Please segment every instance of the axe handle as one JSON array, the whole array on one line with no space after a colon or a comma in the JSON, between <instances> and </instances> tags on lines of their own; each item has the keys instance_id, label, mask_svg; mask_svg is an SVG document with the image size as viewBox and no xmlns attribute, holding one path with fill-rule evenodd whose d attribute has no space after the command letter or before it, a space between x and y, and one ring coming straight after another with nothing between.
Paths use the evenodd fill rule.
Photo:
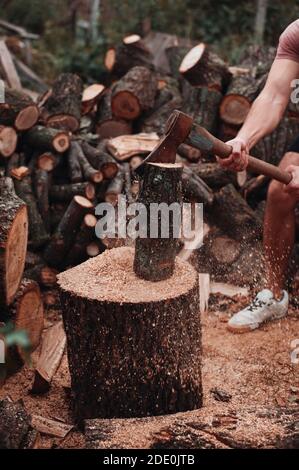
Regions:
<instances>
[{"instance_id":1,"label":"axe handle","mask_svg":"<svg viewBox=\"0 0 299 470\"><path fill-rule=\"evenodd\" d=\"M201 126L193 125L192 129L186 141L190 145L202 151L206 151L215 155L221 158L227 158L231 153L232 147L215 137L202 127ZM264 175L281 182L287 185L292 179L292 175L288 172L282 170L271 164L258 159L252 156L249 156L248 169L255 173Z\"/></svg>"}]
</instances>

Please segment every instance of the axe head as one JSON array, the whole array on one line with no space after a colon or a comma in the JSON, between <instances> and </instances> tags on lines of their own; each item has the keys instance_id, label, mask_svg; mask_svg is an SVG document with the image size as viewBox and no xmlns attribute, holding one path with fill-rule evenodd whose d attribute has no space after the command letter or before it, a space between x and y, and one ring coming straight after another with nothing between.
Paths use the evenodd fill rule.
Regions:
<instances>
[{"instance_id":1,"label":"axe head","mask_svg":"<svg viewBox=\"0 0 299 470\"><path fill-rule=\"evenodd\" d=\"M164 135L153 151L149 154L139 166L135 169L135 173L141 177L143 174L145 163L175 163L177 150L180 144L184 142L188 136L192 128L193 120L190 116L177 110L175 110L170 116L166 124Z\"/></svg>"}]
</instances>

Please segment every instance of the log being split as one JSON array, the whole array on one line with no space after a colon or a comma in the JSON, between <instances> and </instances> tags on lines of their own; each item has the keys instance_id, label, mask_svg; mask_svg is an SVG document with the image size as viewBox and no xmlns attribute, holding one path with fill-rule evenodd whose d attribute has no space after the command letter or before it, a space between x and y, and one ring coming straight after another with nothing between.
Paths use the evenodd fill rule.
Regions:
<instances>
[{"instance_id":1,"label":"log being split","mask_svg":"<svg viewBox=\"0 0 299 470\"><path fill-rule=\"evenodd\" d=\"M8 305L12 303L18 289L23 273L27 248L28 228L28 218L26 204L16 196L12 179L10 178L0 178L0 304Z\"/></svg>"},{"instance_id":2,"label":"log being split","mask_svg":"<svg viewBox=\"0 0 299 470\"><path fill-rule=\"evenodd\" d=\"M87 213L92 209L93 205L88 199L77 195L72 200L68 207L68 208L60 222L50 242L46 248L44 254L44 258L50 266L58 267L64 264L65 260L64 258L71 247L77 232L79 229L84 216Z\"/></svg>"},{"instance_id":3,"label":"log being split","mask_svg":"<svg viewBox=\"0 0 299 470\"><path fill-rule=\"evenodd\" d=\"M52 92L45 104L46 109L48 114L47 123L48 126L73 132L79 129L81 114L81 103L83 88L82 80L76 74L64 73L59 76L53 85Z\"/></svg>"},{"instance_id":4,"label":"log being split","mask_svg":"<svg viewBox=\"0 0 299 470\"><path fill-rule=\"evenodd\" d=\"M112 112L114 116L120 119L135 120L142 112L153 108L157 87L157 80L155 74L145 67L138 66L132 68L126 75L113 86L111 101Z\"/></svg>"},{"instance_id":5,"label":"log being split","mask_svg":"<svg viewBox=\"0 0 299 470\"><path fill-rule=\"evenodd\" d=\"M181 75L189 81L194 86L205 86L216 90L221 91L228 81L230 77L230 73L225 63L215 54L208 50L207 46L203 43L200 43L189 51L183 60L179 68Z\"/></svg>"},{"instance_id":6,"label":"log being split","mask_svg":"<svg viewBox=\"0 0 299 470\"><path fill-rule=\"evenodd\" d=\"M181 164L166 164L150 163L145 165L144 177L139 197L138 202L144 204L147 210L147 223L146 238L137 238L135 248L134 270L137 276L150 281L158 281L169 278L173 273L177 250L179 223L179 218L181 215L181 208L182 194L181 179L183 168ZM150 217L149 215L154 203L158 204L162 203L166 203L168 208L173 202L176 206L172 216L168 215L169 233L163 233L165 221L165 216L162 214L157 214L155 218ZM155 224L155 235L151 232L153 223Z\"/></svg>"},{"instance_id":7,"label":"log being split","mask_svg":"<svg viewBox=\"0 0 299 470\"><path fill-rule=\"evenodd\" d=\"M128 246L105 251L101 255L58 275L59 280L63 317L67 339L68 354L74 401L75 415L80 422L85 418L100 417L104 418L145 416L172 413L178 411L197 409L202 403L201 370L201 341L198 299L198 284L196 271L187 263L178 260L171 280L152 283L136 277L133 270L134 250Z\"/></svg>"}]
</instances>

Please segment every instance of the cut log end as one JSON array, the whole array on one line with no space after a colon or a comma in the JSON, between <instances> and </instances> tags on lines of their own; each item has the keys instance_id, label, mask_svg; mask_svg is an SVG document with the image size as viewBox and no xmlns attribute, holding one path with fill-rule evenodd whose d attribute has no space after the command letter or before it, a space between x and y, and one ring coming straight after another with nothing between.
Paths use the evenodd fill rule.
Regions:
<instances>
[{"instance_id":1,"label":"cut log end","mask_svg":"<svg viewBox=\"0 0 299 470\"><path fill-rule=\"evenodd\" d=\"M52 127L56 129L67 130L65 131L75 132L79 129L80 123L78 119L74 116L70 115L66 115L60 114L62 115L54 115L47 119L47 125L48 127Z\"/></svg>"},{"instance_id":2,"label":"cut log end","mask_svg":"<svg viewBox=\"0 0 299 470\"><path fill-rule=\"evenodd\" d=\"M92 202L86 198L82 196L78 195L76 195L75 197L74 195L74 200L76 203L78 205L84 208L90 208L90 210L93 206Z\"/></svg>"},{"instance_id":3,"label":"cut log end","mask_svg":"<svg viewBox=\"0 0 299 470\"><path fill-rule=\"evenodd\" d=\"M0 126L0 155L5 158L7 158L11 156L15 151L17 146L17 133L12 127Z\"/></svg>"},{"instance_id":4,"label":"cut log end","mask_svg":"<svg viewBox=\"0 0 299 470\"><path fill-rule=\"evenodd\" d=\"M184 74L185 73L194 67L199 61L202 57L205 51L206 47L204 43L201 43L191 49L184 58L179 68L180 73Z\"/></svg>"},{"instance_id":5,"label":"cut log end","mask_svg":"<svg viewBox=\"0 0 299 470\"><path fill-rule=\"evenodd\" d=\"M142 39L141 38L138 34L132 34L134 35L130 35L123 38L123 43L127 45L130 45L138 42Z\"/></svg>"},{"instance_id":6,"label":"cut log end","mask_svg":"<svg viewBox=\"0 0 299 470\"><path fill-rule=\"evenodd\" d=\"M250 109L251 105L248 99L240 95L229 95L224 97L221 103L220 108L220 115L223 121L228 124L235 125L241 125L245 120Z\"/></svg>"},{"instance_id":7,"label":"cut log end","mask_svg":"<svg viewBox=\"0 0 299 470\"><path fill-rule=\"evenodd\" d=\"M104 61L105 66L108 71L112 71L113 67L115 63L115 61L116 53L114 48L110 48L106 53Z\"/></svg>"},{"instance_id":8,"label":"cut log end","mask_svg":"<svg viewBox=\"0 0 299 470\"><path fill-rule=\"evenodd\" d=\"M131 120L135 119L139 116L141 112L141 108L138 100L131 92L127 91L120 91L112 97L111 105L113 113L119 118L124 119Z\"/></svg>"},{"instance_id":9,"label":"cut log end","mask_svg":"<svg viewBox=\"0 0 299 470\"><path fill-rule=\"evenodd\" d=\"M100 84L95 84L88 86L83 92L82 99L82 103L83 103L95 100L96 99L101 95L105 88L104 85Z\"/></svg>"},{"instance_id":10,"label":"cut log end","mask_svg":"<svg viewBox=\"0 0 299 470\"><path fill-rule=\"evenodd\" d=\"M126 135L131 133L131 126L129 122L120 120L115 120L111 119L106 121L101 122L96 125L96 132L98 136L102 139L117 137L122 135Z\"/></svg>"},{"instance_id":11,"label":"cut log end","mask_svg":"<svg viewBox=\"0 0 299 470\"><path fill-rule=\"evenodd\" d=\"M65 152L69 148L70 144L70 139L68 135L66 133L62 132L60 133L59 133L54 137L53 142L52 144L54 149L58 152L61 153Z\"/></svg>"},{"instance_id":12,"label":"cut log end","mask_svg":"<svg viewBox=\"0 0 299 470\"><path fill-rule=\"evenodd\" d=\"M14 124L15 128L19 131L23 131L27 130L31 128L37 123L39 116L39 110L37 106L35 105L30 105L25 108L19 112L18 116L17 116Z\"/></svg>"}]
</instances>

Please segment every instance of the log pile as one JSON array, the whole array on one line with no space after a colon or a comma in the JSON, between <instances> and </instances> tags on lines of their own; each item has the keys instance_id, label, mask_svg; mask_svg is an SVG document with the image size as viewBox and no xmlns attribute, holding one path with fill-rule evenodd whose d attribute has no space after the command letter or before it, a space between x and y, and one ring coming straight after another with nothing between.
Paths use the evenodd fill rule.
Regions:
<instances>
[{"instance_id":1,"label":"log pile","mask_svg":"<svg viewBox=\"0 0 299 470\"><path fill-rule=\"evenodd\" d=\"M61 74L51 87L34 100L24 88L14 89L9 87L9 81L5 75L5 102L0 105L0 204L5 210L1 212L0 281L1 303L9 309L16 296L22 277L38 283L49 303L53 302L56 277L59 271L78 264L116 244L116 240L99 240L95 235L95 206L101 202L109 202L116 207L121 193L131 202L135 201L139 189L134 170L156 145L163 133L166 120L174 109L180 109L193 116L194 120L224 140L234 137L266 79L273 55L261 49L250 50L238 67L229 67L203 43L190 50L172 45L167 55L171 60L170 67L172 75L165 75L154 65L155 59L141 39L134 35L125 37L122 44L108 51L105 62L111 81L110 86L97 83L85 86L77 75L68 73ZM250 173L243 178L220 168L213 156L204 156L197 150L183 143L178 149L177 162L182 164L183 200L203 203L205 221L210 227L204 245L197 253L195 263L201 272L209 272L218 280L251 286L259 280L253 278L250 260L261 253L260 245L264 203L268 181ZM299 115L294 107L289 106L285 116L275 132L263 139L253 150L259 158L277 165L299 130ZM27 206L29 235L27 248L27 234L25 206ZM13 249L10 262L6 256ZM22 260L15 269L15 259ZM27 249L27 259L24 273L24 262Z\"/></svg>"}]
</instances>

